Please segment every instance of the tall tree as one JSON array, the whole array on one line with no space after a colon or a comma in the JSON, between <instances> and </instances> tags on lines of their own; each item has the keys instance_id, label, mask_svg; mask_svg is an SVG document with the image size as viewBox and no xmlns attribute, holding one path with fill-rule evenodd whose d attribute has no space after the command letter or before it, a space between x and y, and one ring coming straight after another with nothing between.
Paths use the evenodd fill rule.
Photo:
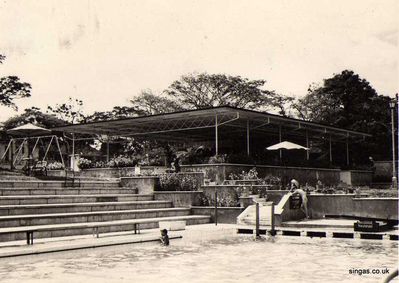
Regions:
<instances>
[{"instance_id":1,"label":"tall tree","mask_svg":"<svg viewBox=\"0 0 399 283\"><path fill-rule=\"evenodd\" d=\"M35 107L30 107L32 108L25 109L23 113L10 118L4 122L4 129L7 130L28 123L34 123L47 128L62 126L66 125L66 122L49 114L43 113L39 108Z\"/></svg>"},{"instance_id":2,"label":"tall tree","mask_svg":"<svg viewBox=\"0 0 399 283\"><path fill-rule=\"evenodd\" d=\"M144 115L151 115L172 112L182 110L186 107L173 100L163 96L159 95L155 95L151 90L147 89L142 91L140 95L131 100L132 108L135 109L137 115L141 116Z\"/></svg>"},{"instance_id":3,"label":"tall tree","mask_svg":"<svg viewBox=\"0 0 399 283\"><path fill-rule=\"evenodd\" d=\"M17 76L8 76L0 78L0 105L11 107L15 110L19 109L18 108L14 101L19 98L30 97L31 95L31 86L29 83L21 82ZM2 64L6 57L0 53L0 64Z\"/></svg>"},{"instance_id":4,"label":"tall tree","mask_svg":"<svg viewBox=\"0 0 399 283\"><path fill-rule=\"evenodd\" d=\"M287 101L286 97L279 95L273 91L264 90L265 80L251 80L237 76L233 76L222 74L212 74L202 73L200 74L191 74L182 76L179 80L173 82L165 92L170 100L174 101L183 108L190 109L198 109L219 106L228 106L256 110L269 110L277 107L281 109L282 105Z\"/></svg>"},{"instance_id":5,"label":"tall tree","mask_svg":"<svg viewBox=\"0 0 399 283\"><path fill-rule=\"evenodd\" d=\"M84 121L85 117L84 113L83 112L83 101L78 99L74 99L70 97L69 97L68 101L64 103L60 104L56 104L56 106L54 107L48 106L46 112L50 114L54 114L56 117L69 123L78 123Z\"/></svg>"},{"instance_id":6,"label":"tall tree","mask_svg":"<svg viewBox=\"0 0 399 283\"><path fill-rule=\"evenodd\" d=\"M300 117L310 121L329 124L335 126L369 133L374 136L363 143L364 148L363 155L371 154L375 154L381 158L389 158L389 150L390 146L389 139L390 134L389 126L390 122L389 109L389 97L378 94L368 81L362 78L357 74L350 70L345 70L340 73L335 75L331 78L325 79L322 85L311 85L306 96L295 103L294 107Z\"/></svg>"}]
</instances>

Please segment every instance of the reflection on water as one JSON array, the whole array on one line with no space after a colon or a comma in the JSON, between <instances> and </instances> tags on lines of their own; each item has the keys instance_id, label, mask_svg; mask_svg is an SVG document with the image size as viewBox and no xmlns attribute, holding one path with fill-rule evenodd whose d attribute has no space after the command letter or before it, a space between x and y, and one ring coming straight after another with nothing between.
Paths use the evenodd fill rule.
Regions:
<instances>
[{"instance_id":1,"label":"reflection on water","mask_svg":"<svg viewBox=\"0 0 399 283\"><path fill-rule=\"evenodd\" d=\"M232 282L379 282L383 275L349 275L349 268L382 268L387 267L393 270L398 261L398 246L396 242L298 238L280 237L255 241L251 237L234 236L227 239L214 239L209 241L191 242L187 239L172 241L170 247L164 247L154 244L120 246L97 249L0 260L0 282L66 282L70 283L89 282Z\"/></svg>"}]
</instances>

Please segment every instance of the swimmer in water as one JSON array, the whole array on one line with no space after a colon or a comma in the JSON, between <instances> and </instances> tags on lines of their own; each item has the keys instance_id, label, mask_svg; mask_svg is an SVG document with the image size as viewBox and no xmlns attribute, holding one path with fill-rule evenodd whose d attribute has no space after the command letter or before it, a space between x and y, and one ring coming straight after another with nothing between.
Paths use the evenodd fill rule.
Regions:
<instances>
[{"instance_id":1,"label":"swimmer in water","mask_svg":"<svg viewBox=\"0 0 399 283\"><path fill-rule=\"evenodd\" d=\"M169 240L168 233L167 229L163 229L162 231L161 229L161 236L160 240L162 245L165 246L169 246Z\"/></svg>"}]
</instances>

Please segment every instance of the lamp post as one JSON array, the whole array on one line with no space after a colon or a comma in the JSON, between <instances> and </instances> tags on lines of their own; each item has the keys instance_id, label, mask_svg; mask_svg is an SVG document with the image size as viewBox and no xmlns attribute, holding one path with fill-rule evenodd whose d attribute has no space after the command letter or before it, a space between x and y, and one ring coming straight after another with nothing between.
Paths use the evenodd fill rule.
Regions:
<instances>
[{"instance_id":1,"label":"lamp post","mask_svg":"<svg viewBox=\"0 0 399 283\"><path fill-rule=\"evenodd\" d=\"M397 184L396 167L396 163L395 144L395 123L394 125L395 118L394 120L395 114L395 110L398 100L398 94L396 94L396 98L391 100L390 100L389 104L391 112L391 126L392 146L392 188L397 188Z\"/></svg>"}]
</instances>

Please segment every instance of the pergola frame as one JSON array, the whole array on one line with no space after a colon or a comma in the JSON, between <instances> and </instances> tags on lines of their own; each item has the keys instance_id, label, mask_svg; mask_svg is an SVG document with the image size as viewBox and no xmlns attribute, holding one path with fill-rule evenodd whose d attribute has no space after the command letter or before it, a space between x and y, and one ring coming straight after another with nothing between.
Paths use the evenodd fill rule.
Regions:
<instances>
[{"instance_id":1,"label":"pergola frame","mask_svg":"<svg viewBox=\"0 0 399 283\"><path fill-rule=\"evenodd\" d=\"M289 135L303 137L305 137L306 147L309 147L309 135L314 139L324 140L328 139L329 145L329 153L330 163L332 160L332 142L346 142L346 154L347 164L349 164L349 141L356 142L371 136L369 134L306 121L297 119L290 118L268 113L242 109L228 106L217 107L204 109L183 111L149 116L77 124L53 128L54 131L61 131L65 133L114 136L127 137L143 137L147 138L154 137L159 140L176 141L195 141L214 140L215 148L215 155L219 154L219 146L220 128L221 126L234 128L230 132L242 132L246 134L246 152L250 156L250 150L251 134L256 132L261 133L278 135L281 143L283 133L288 133ZM309 153L307 153L307 159L309 159Z\"/></svg>"},{"instance_id":2,"label":"pergola frame","mask_svg":"<svg viewBox=\"0 0 399 283\"><path fill-rule=\"evenodd\" d=\"M18 138L11 138L3 154L0 159L0 162L4 160L8 152L11 156L10 163L12 169L22 153L23 147L31 140L36 140L34 146L30 152L34 152L39 143L39 141L43 141L45 139L50 139L50 140L46 148L45 153L41 161L45 161L49 151L53 142L54 141L58 151L62 165L65 169L65 164L61 149L59 142L59 137L55 135L47 135L43 136L24 137ZM14 151L15 142L21 141L20 145Z\"/></svg>"}]
</instances>

